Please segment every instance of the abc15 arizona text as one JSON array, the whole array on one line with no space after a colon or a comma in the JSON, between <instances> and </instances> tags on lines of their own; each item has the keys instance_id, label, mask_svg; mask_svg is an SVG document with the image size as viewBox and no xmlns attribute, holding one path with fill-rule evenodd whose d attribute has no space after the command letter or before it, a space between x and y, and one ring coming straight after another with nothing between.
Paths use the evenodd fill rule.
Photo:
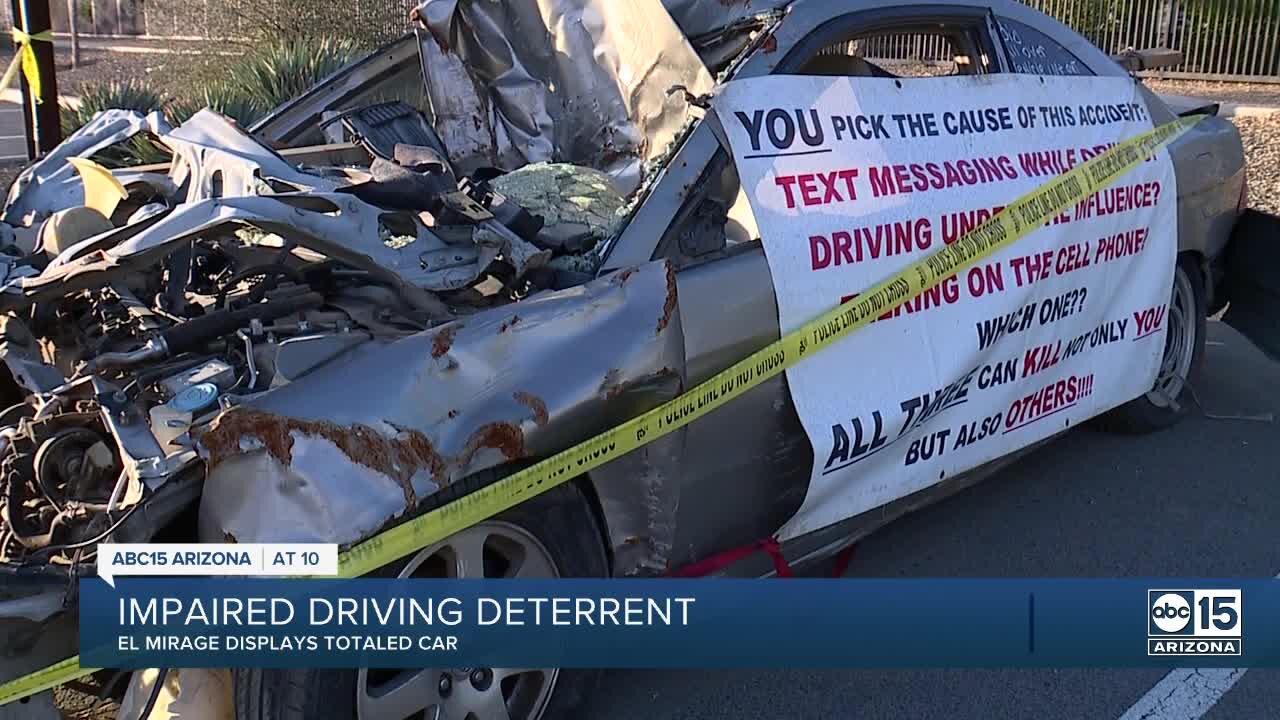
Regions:
<instances>
[{"instance_id":1,"label":"abc15 arizona text","mask_svg":"<svg viewBox=\"0 0 1280 720\"><path fill-rule=\"evenodd\" d=\"M1195 589L1165 590L1153 589L1148 591L1148 656L1224 655L1240 655L1242 642L1242 620L1241 589Z\"/></svg>"}]
</instances>

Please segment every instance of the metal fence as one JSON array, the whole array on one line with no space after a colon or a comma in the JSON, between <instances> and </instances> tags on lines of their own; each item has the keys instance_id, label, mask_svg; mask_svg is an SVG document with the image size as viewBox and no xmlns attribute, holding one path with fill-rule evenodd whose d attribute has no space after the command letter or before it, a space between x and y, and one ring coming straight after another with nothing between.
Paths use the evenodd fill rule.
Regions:
<instances>
[{"instance_id":1,"label":"metal fence","mask_svg":"<svg viewBox=\"0 0 1280 720\"><path fill-rule=\"evenodd\" d=\"M1028 4L1058 18L1110 54L1130 48L1169 47L1183 51L1184 62L1175 68L1150 74L1163 77L1280 82L1280 0L1027 0ZM408 29L407 15L417 0L72 0L80 12L80 31L88 34L205 38L241 37L264 25L286 29L302 27L324 30L373 42L394 38ZM64 31L67 27L67 0L50 0L55 30ZM936 48L928 47L915 59L928 60ZM905 41L901 50L910 60L913 44ZM7 16L9 3L0 0L0 7Z\"/></svg>"},{"instance_id":2,"label":"metal fence","mask_svg":"<svg viewBox=\"0 0 1280 720\"><path fill-rule=\"evenodd\" d=\"M240 38L260 33L264 27L286 33L305 30L309 33L326 33L355 38L372 44L395 39L409 30L409 11L419 3L415 0L146 0L143 4L143 34L163 37ZM135 3L141 0L93 0L99 2Z\"/></svg>"},{"instance_id":3,"label":"metal fence","mask_svg":"<svg viewBox=\"0 0 1280 720\"><path fill-rule=\"evenodd\" d=\"M134 37L199 40L241 38L263 33L263 29L306 30L314 34L327 33L356 38L372 44L397 38L409 30L408 14L421 0L70 0L49 0L54 32L69 32L69 9L74 7L78 15L78 29L82 35L102 37ZM9 0L0 0L0 22L7 27L14 24Z\"/></svg>"},{"instance_id":4,"label":"metal fence","mask_svg":"<svg viewBox=\"0 0 1280 720\"><path fill-rule=\"evenodd\" d=\"M1168 47L1182 51L1184 58L1182 65L1152 75L1191 78L1280 82L1280 0L1030 0L1028 4L1064 22L1108 53L1117 53L1129 48Z\"/></svg>"},{"instance_id":5,"label":"metal fence","mask_svg":"<svg viewBox=\"0 0 1280 720\"><path fill-rule=\"evenodd\" d=\"M1182 50L1183 62L1175 68L1143 73L1148 76L1280 83L1280 0L1028 0L1032 6L1063 21L1107 53L1116 54L1128 49L1167 47ZM922 64L949 64L953 51L940 35L885 34L860 42L855 54L877 59Z\"/></svg>"}]
</instances>

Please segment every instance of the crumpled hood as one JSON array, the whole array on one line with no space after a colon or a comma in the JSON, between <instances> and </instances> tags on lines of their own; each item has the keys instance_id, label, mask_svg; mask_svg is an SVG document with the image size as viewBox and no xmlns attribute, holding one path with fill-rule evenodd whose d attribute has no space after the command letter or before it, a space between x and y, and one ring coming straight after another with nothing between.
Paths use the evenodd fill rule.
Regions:
<instances>
[{"instance_id":1,"label":"crumpled hood","mask_svg":"<svg viewBox=\"0 0 1280 720\"><path fill-rule=\"evenodd\" d=\"M389 343L368 343L297 381L258 396L247 405L224 413L199 439L210 466L200 506L200 536L203 541L355 543L404 514L422 498L481 469L551 455L678 395L683 389L684 342L677 305L674 269L664 261L653 261L568 290L543 294ZM624 455L594 472L615 548L627 548L628 558L617 566L662 568L671 544L684 430ZM335 402L331 389L342 387L342 402Z\"/></svg>"},{"instance_id":2,"label":"crumpled hood","mask_svg":"<svg viewBox=\"0 0 1280 720\"><path fill-rule=\"evenodd\" d=\"M26 226L45 217L53 211L84 204L84 191L79 175L66 159L74 157L87 158L102 150L143 132L158 136L168 133L173 129L158 111L146 115L126 110L108 110L100 113L39 160L23 170L10 188L1 221L14 226Z\"/></svg>"},{"instance_id":3,"label":"crumpled hood","mask_svg":"<svg viewBox=\"0 0 1280 720\"><path fill-rule=\"evenodd\" d=\"M390 277L416 306L444 318L450 314L441 302L421 291L453 291L474 282L500 254L521 274L544 263L551 254L530 244L490 217L475 222L464 242L446 242L414 212L379 208L342 191L349 181L299 169L220 114L206 108L175 129L157 116L112 109L99 114L46 157L26 170L11 193L5 216L38 223L51 213L83 203L83 184L68 158L84 157L142 132L150 132L175 153L170 174L116 172L123 185L136 181L166 188L171 206L63 250L38 277L21 276L0 268L1 305L18 293L63 292L56 286L80 274L84 283L101 282L99 275L131 259L135 262L153 261L200 234L249 226L260 231L241 238L248 244L279 241L272 233L324 254Z\"/></svg>"}]
</instances>

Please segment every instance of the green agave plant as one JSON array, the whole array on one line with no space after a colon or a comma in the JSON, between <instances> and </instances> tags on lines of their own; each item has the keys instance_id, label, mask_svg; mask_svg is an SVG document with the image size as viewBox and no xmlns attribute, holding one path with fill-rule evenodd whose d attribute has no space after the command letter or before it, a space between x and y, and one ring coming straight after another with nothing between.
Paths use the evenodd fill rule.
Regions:
<instances>
[{"instance_id":1,"label":"green agave plant","mask_svg":"<svg viewBox=\"0 0 1280 720\"><path fill-rule=\"evenodd\" d=\"M167 105L166 115L174 125L180 124L203 108L208 107L234 120L243 126L249 126L264 114L265 110L246 89L237 83L224 81L206 84L195 90L191 94L175 99Z\"/></svg>"},{"instance_id":2,"label":"green agave plant","mask_svg":"<svg viewBox=\"0 0 1280 720\"><path fill-rule=\"evenodd\" d=\"M228 69L228 83L237 88L265 111L296 97L353 60L361 53L360 47L350 39L320 38L316 39L286 39L270 41L244 56Z\"/></svg>"},{"instance_id":3,"label":"green agave plant","mask_svg":"<svg viewBox=\"0 0 1280 720\"><path fill-rule=\"evenodd\" d=\"M123 81L113 81L84 88L80 95L80 104L76 107L61 106L60 119L64 135L70 134L88 122L100 111L115 108L126 109L146 113L163 109L166 99L163 95L151 89L141 80L131 78ZM168 152L148 136L136 136L127 142L101 151L95 158L105 166L111 167L162 162L168 158Z\"/></svg>"},{"instance_id":4,"label":"green agave plant","mask_svg":"<svg viewBox=\"0 0 1280 720\"><path fill-rule=\"evenodd\" d=\"M62 107L63 134L70 134L90 120L98 112L115 107L146 113L161 109L172 124L180 124L204 107L209 107L245 126L250 125L276 106L301 94L360 55L363 49L354 40L333 38L289 38L269 41L239 57L231 59L220 69L221 79L196 84L189 90L173 99L153 90L141 79L114 81L85 87L81 93L81 104L76 108ZM100 153L98 159L107 167L164 162L169 153L149 137L139 136Z\"/></svg>"}]
</instances>

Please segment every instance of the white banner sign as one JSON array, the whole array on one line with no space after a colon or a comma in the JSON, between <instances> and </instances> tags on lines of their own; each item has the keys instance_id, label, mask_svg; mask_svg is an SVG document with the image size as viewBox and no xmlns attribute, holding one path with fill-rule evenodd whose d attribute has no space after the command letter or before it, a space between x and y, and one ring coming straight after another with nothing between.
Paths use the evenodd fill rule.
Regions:
<instances>
[{"instance_id":1,"label":"white banner sign","mask_svg":"<svg viewBox=\"0 0 1280 720\"><path fill-rule=\"evenodd\" d=\"M1164 152L1029 236L899 307L843 341L786 372L792 396L814 450L815 464L804 504L778 535L793 538L892 501L1063 430L1150 390L1159 367L1176 253L1176 193L1173 167ZM775 286L783 334L953 241L1015 199L1115 143L1153 127L1144 103L1131 79L992 75L963 78L886 79L777 76L731 82L716 97L715 108L729 137L741 180L757 221Z\"/></svg>"}]
</instances>

